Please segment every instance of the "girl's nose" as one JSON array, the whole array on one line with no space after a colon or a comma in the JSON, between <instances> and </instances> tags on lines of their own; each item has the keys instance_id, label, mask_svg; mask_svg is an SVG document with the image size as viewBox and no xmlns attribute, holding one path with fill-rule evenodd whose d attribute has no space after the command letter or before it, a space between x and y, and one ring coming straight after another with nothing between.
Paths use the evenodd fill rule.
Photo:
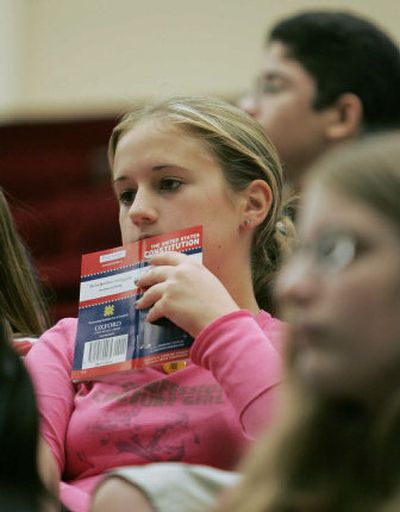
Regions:
<instances>
[{"instance_id":1,"label":"girl's nose","mask_svg":"<svg viewBox=\"0 0 400 512\"><path fill-rule=\"evenodd\" d=\"M296 305L301 306L312 302L319 292L321 288L321 283L318 277L317 273L313 272L311 262L303 260L303 258L294 256L283 268L277 281L276 292L278 302L284 310L286 305Z\"/></svg>"},{"instance_id":2,"label":"girl's nose","mask_svg":"<svg viewBox=\"0 0 400 512\"><path fill-rule=\"evenodd\" d=\"M147 193L143 191L137 191L135 198L130 207L129 212L129 216L131 220L135 225L140 226L144 224L150 224L154 222L157 218L157 212L151 201L151 194Z\"/></svg>"}]
</instances>

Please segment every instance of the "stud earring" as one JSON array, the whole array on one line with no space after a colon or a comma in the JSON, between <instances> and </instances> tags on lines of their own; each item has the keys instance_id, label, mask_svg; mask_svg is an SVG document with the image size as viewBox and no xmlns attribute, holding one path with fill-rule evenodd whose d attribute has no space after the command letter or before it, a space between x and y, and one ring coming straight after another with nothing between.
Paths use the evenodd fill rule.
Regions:
<instances>
[{"instance_id":1,"label":"stud earring","mask_svg":"<svg viewBox=\"0 0 400 512\"><path fill-rule=\"evenodd\" d=\"M250 226L251 222L251 220L249 219L245 219L243 223L245 227L246 225L246 227Z\"/></svg>"}]
</instances>

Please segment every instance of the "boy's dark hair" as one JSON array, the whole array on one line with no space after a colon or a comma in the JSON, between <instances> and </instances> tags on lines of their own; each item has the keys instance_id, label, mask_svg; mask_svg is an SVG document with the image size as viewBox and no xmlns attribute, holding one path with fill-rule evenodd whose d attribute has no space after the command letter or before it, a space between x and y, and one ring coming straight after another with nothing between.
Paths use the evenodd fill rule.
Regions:
<instances>
[{"instance_id":1,"label":"boy's dark hair","mask_svg":"<svg viewBox=\"0 0 400 512\"><path fill-rule=\"evenodd\" d=\"M318 110L333 104L342 93L353 93L359 97L363 106L363 127L366 132L400 127L400 55L399 48L391 38L374 24L351 13L336 11L308 11L285 19L274 26L268 37L268 42L279 41L287 47L287 56L296 60L310 73L316 82L317 91L313 107Z\"/></svg>"}]
</instances>

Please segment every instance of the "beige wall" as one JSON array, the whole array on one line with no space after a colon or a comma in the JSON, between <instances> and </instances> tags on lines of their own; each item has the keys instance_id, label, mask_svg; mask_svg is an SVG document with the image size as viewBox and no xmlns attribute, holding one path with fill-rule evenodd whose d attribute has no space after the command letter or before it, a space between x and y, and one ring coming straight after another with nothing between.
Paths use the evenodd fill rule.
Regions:
<instances>
[{"instance_id":1,"label":"beige wall","mask_svg":"<svg viewBox=\"0 0 400 512\"><path fill-rule=\"evenodd\" d=\"M24 0L0 0L0 103L0 107L6 105L10 108L18 106L23 93L22 89L24 69L25 62L26 38L25 14L26 10Z\"/></svg>"},{"instance_id":2,"label":"beige wall","mask_svg":"<svg viewBox=\"0 0 400 512\"><path fill-rule=\"evenodd\" d=\"M8 37L8 60L17 52L18 64L10 72L16 74L7 81L9 92L0 95L0 110L11 113L59 113L96 112L119 109L135 98L160 94L213 94L232 97L248 87L260 60L264 34L267 28L284 15L308 7L344 7L368 16L378 22L400 41L400 2L396 0L327 0L323 1L303 0L0 0L11 5L24 2L24 12L17 11L20 18L19 31ZM18 42L14 34L19 34Z\"/></svg>"}]
</instances>

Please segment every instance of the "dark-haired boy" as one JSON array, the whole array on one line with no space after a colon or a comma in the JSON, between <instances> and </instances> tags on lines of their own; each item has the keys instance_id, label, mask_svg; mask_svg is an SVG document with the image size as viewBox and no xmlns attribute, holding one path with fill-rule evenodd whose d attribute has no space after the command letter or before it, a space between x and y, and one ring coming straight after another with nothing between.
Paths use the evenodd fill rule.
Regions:
<instances>
[{"instance_id":1,"label":"dark-haired boy","mask_svg":"<svg viewBox=\"0 0 400 512\"><path fill-rule=\"evenodd\" d=\"M326 150L339 143L373 131L396 129L400 127L400 55L398 46L386 33L369 21L348 12L332 11L307 11L284 19L274 26L268 35L265 55L254 93L242 100L241 106L255 117L261 123L276 145L284 165L288 182L298 191L305 170Z\"/></svg>"}]
</instances>

